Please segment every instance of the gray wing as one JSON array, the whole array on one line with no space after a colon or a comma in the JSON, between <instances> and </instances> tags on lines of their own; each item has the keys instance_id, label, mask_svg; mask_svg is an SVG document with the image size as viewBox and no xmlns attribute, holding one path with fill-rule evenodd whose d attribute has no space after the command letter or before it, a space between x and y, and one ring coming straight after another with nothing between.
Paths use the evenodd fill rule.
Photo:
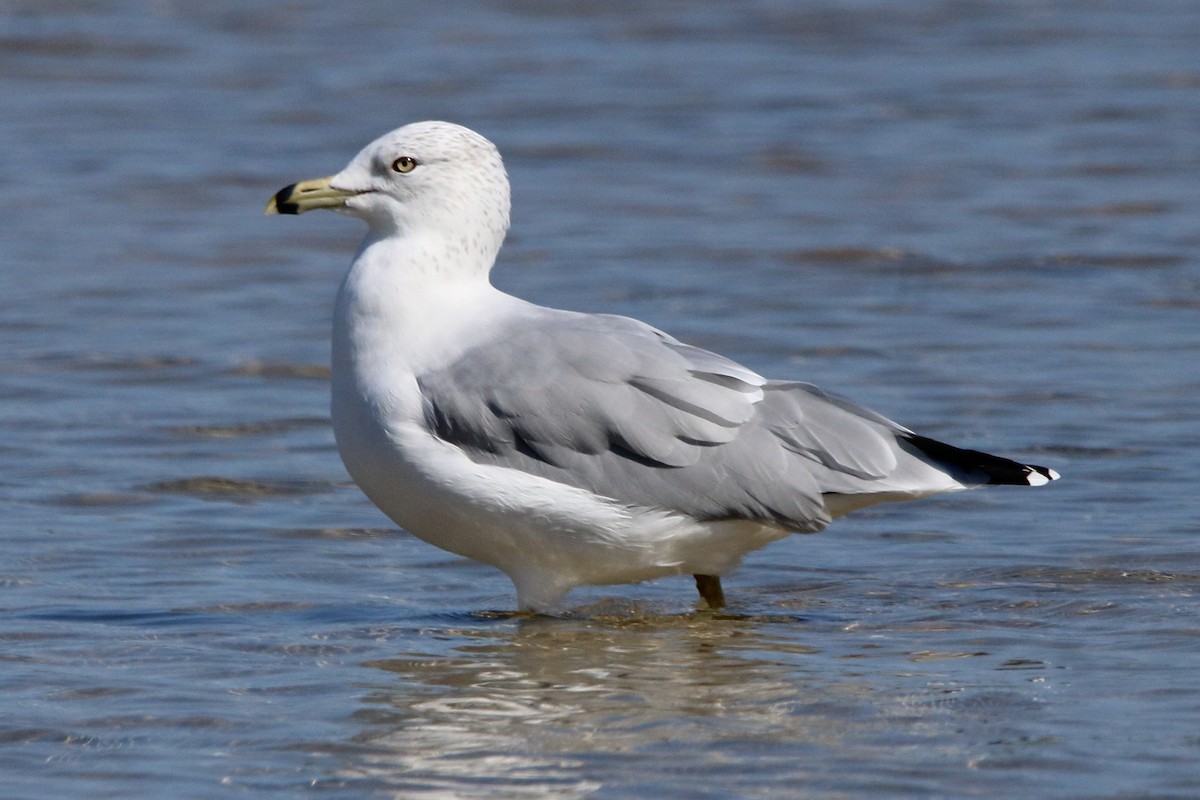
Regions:
<instances>
[{"instance_id":1,"label":"gray wing","mask_svg":"<svg viewBox=\"0 0 1200 800\"><path fill-rule=\"evenodd\" d=\"M627 504L682 512L699 519L748 518L802 531L819 530L831 520L822 498L825 493L868 493L898 491L894 476L904 472L904 460L919 462L896 444L907 431L884 418L806 384L769 382L734 362L683 343L632 319L539 309L538 314L509 323L445 368L418 377L427 423L436 436L463 449L474 461L513 468L588 490Z\"/></svg>"}]
</instances>

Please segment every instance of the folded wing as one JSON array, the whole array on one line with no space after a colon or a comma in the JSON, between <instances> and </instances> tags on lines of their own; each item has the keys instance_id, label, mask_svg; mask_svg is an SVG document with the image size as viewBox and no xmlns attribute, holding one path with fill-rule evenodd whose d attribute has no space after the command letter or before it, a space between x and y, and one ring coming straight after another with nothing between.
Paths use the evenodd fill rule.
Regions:
<instances>
[{"instance_id":1,"label":"folded wing","mask_svg":"<svg viewBox=\"0 0 1200 800\"><path fill-rule=\"evenodd\" d=\"M971 482L971 470L953 466L953 453L974 453L943 445L921 448L925 440L881 416L807 384L772 382L723 357L682 343L657 330L628 318L537 309L536 313L508 322L503 330L442 369L419 376L427 423L439 438L462 449L473 460L532 473L633 506L671 511L703 520L749 519L797 531L818 531L840 512L876 502L957 489ZM1024 465L986 456L1022 469Z\"/></svg>"}]
</instances>

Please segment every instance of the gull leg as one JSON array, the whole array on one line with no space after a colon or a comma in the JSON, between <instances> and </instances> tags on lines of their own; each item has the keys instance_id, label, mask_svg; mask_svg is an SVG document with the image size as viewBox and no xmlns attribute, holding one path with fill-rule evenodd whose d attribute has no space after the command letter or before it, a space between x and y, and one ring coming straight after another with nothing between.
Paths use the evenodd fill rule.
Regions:
<instances>
[{"instance_id":1,"label":"gull leg","mask_svg":"<svg viewBox=\"0 0 1200 800\"><path fill-rule=\"evenodd\" d=\"M710 609L717 610L725 607L725 599L721 583L720 577L715 575L708 575L696 574L694 576L697 588L701 597Z\"/></svg>"}]
</instances>

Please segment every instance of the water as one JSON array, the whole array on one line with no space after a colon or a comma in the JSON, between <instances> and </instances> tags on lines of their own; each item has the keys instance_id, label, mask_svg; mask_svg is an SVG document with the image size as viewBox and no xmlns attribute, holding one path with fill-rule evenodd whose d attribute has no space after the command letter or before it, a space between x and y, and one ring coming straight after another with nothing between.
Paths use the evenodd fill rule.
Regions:
<instances>
[{"instance_id":1,"label":"water","mask_svg":"<svg viewBox=\"0 0 1200 800\"><path fill-rule=\"evenodd\" d=\"M442 798L817 797L1185 798L1200 795L1200 514L1197 510L1200 369L1200 145L1200 15L1191 2L761 3L434 3L12 1L0 9L0 499L0 777L8 798L285 796ZM335 215L264 219L261 206L280 185L335 171L364 143L400 123L433 116L472 125L501 145L515 186L515 225L496 282L543 304L632 314L775 376L803 378L845 392L931 435L1052 465L1065 479L1041 491L996 490L866 511L815 537L794 537L754 556L727 584L730 614L695 614L689 579L578 591L565 618L520 619L507 578L436 551L391 528L344 477L326 418L327 335L331 295L362 229Z\"/></svg>"}]
</instances>

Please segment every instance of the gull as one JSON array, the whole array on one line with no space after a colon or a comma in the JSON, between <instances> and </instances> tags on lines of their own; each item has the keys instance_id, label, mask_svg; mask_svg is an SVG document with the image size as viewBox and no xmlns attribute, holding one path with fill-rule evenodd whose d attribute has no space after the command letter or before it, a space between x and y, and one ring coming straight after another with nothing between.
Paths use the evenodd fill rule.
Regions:
<instances>
[{"instance_id":1,"label":"gull","mask_svg":"<svg viewBox=\"0 0 1200 800\"><path fill-rule=\"evenodd\" d=\"M752 370L628 317L546 308L507 294L492 286L488 277L509 227L510 187L500 154L488 139L458 124L430 121L405 125L370 143L337 175L287 185L269 201L267 214L296 214L326 208L364 220L369 228L336 295L332 335L331 415L339 453L349 474L370 500L400 527L435 547L499 568L512 579L522 611L552 613L574 586L634 583L669 575L693 575L702 600L714 610L726 604L721 581L749 553L790 534L817 532L845 513L881 502L905 500L987 484L1042 485L1059 477L1053 470L931 440L845 398L806 383L766 379Z\"/></svg>"}]
</instances>

